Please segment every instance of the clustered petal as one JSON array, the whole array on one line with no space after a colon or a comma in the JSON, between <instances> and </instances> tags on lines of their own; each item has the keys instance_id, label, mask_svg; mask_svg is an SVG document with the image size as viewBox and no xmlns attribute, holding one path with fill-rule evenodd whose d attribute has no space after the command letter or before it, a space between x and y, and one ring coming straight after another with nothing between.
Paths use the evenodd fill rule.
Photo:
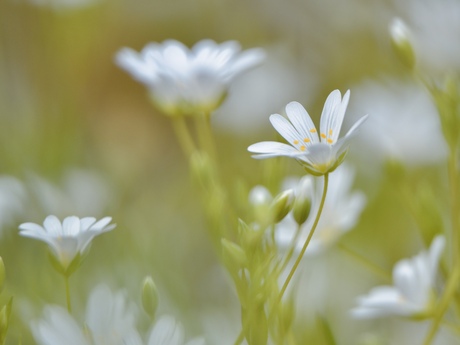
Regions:
<instances>
[{"instance_id":1,"label":"clustered petal","mask_svg":"<svg viewBox=\"0 0 460 345\"><path fill-rule=\"evenodd\" d=\"M393 286L383 286L372 289L369 294L358 299L358 306L351 311L352 315L358 318L368 318L388 316L392 315L407 316L422 316L430 311L432 300L434 285L439 261L445 245L445 238L439 234L433 241L429 250L420 253L416 256L410 259L405 259L398 262L393 269Z\"/></svg>"},{"instance_id":2,"label":"clustered petal","mask_svg":"<svg viewBox=\"0 0 460 345\"><path fill-rule=\"evenodd\" d=\"M290 144L269 141L257 143L248 147L249 152L256 153L253 157L258 159L282 156L292 157L298 160L305 168L309 172L314 175L322 175L334 171L343 160L347 151L350 138L367 117L367 115L357 121L343 138L339 139L339 135L349 99L350 91L346 92L342 100L340 90L334 90L328 97L325 103L321 117L319 134L309 114L299 102L291 102L286 107L286 112L288 119L278 114L270 115L270 121L278 133Z\"/></svg>"},{"instance_id":3,"label":"clustered petal","mask_svg":"<svg viewBox=\"0 0 460 345\"><path fill-rule=\"evenodd\" d=\"M238 75L260 63L265 55L262 49L251 49L242 52L239 43L235 41L228 41L220 44L208 39L197 42L190 50L183 44L175 40L167 40L162 43L150 43L139 53L129 48L123 48L116 54L116 61L119 66L126 70L137 80L145 84L150 90L153 98L157 105L165 112L171 115L184 114L189 115L198 112L204 112L208 113L216 109L225 97L230 82Z\"/></svg>"},{"instance_id":4,"label":"clustered petal","mask_svg":"<svg viewBox=\"0 0 460 345\"><path fill-rule=\"evenodd\" d=\"M75 216L71 216L64 219L62 224L56 216L50 215L44 221L43 226L33 223L24 223L19 226L20 231L20 235L27 237L34 238L46 242L49 246L52 252L65 270L78 254L83 254L88 247L94 237L100 234L111 230L115 228L116 224L110 224L112 218L106 217L98 221L93 217L79 218Z\"/></svg>"}]
</instances>

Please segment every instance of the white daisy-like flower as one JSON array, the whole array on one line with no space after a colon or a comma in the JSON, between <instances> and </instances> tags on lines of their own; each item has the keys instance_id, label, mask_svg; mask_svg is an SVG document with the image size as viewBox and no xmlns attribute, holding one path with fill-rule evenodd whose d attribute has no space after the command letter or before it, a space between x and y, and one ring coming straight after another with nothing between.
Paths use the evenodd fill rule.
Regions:
<instances>
[{"instance_id":1,"label":"white daisy-like flower","mask_svg":"<svg viewBox=\"0 0 460 345\"><path fill-rule=\"evenodd\" d=\"M316 255L324 251L338 241L342 235L351 230L356 224L366 204L366 197L361 191L350 191L354 180L354 172L350 166L342 165L330 175L330 181L328 191L320 220L306 252L306 256ZM300 252L312 226L319 207L319 202L321 198L322 187L321 185L322 181L314 180L310 176L310 183L302 182L315 191L309 192L313 194L312 209L306 222L302 225L301 232L295 245L295 251ZM297 225L291 214L276 226L275 241L280 248L286 248L290 247L295 236Z\"/></svg>"},{"instance_id":2,"label":"white daisy-like flower","mask_svg":"<svg viewBox=\"0 0 460 345\"><path fill-rule=\"evenodd\" d=\"M432 307L434 296L434 287L438 265L441 255L445 245L445 238L439 234L433 241L429 250L422 252L410 259L405 259L398 262L393 269L393 278L394 286L382 286L372 289L369 294L358 299L358 306L351 311L352 315L357 318L371 318L395 315L408 317L412 316L416 317L420 317L428 314Z\"/></svg>"},{"instance_id":3,"label":"white daisy-like flower","mask_svg":"<svg viewBox=\"0 0 460 345\"><path fill-rule=\"evenodd\" d=\"M334 90L327 98L321 115L319 135L309 115L302 105L297 102L291 102L286 107L286 113L289 120L278 114L271 115L270 120L273 126L287 141L291 145L270 141L257 143L248 147L249 152L256 153L253 157L258 159L282 156L293 157L301 163L309 173L319 176L333 171L341 164L348 150L349 140L355 131L367 117L367 115L358 120L352 127L345 136L339 139L340 130L348 103L350 92L346 92L342 100L340 90Z\"/></svg>"},{"instance_id":4,"label":"white daisy-like flower","mask_svg":"<svg viewBox=\"0 0 460 345\"><path fill-rule=\"evenodd\" d=\"M120 291L114 294L106 285L100 285L93 289L87 304L85 319L85 326L84 331L79 325L72 315L69 314L67 310L59 306L47 306L44 311L44 318L32 322L31 326L33 335L36 341L41 345L60 345L64 344L73 345L104 345L108 344L113 345L143 345L143 342L135 326L135 308L127 302L125 294Z\"/></svg>"},{"instance_id":5,"label":"white daisy-like flower","mask_svg":"<svg viewBox=\"0 0 460 345\"><path fill-rule=\"evenodd\" d=\"M56 216L50 215L44 221L43 226L33 223L24 223L19 226L20 231L20 235L37 239L46 242L54 255L65 271L76 257L83 254L90 244L93 238L98 235L111 230L115 228L116 224L110 224L112 217L105 217L98 221L93 217L79 218L75 216L71 216L64 219L62 223Z\"/></svg>"},{"instance_id":6,"label":"white daisy-like flower","mask_svg":"<svg viewBox=\"0 0 460 345\"><path fill-rule=\"evenodd\" d=\"M231 81L238 75L260 63L265 55L262 49L255 48L241 52L240 44L235 41L229 41L219 44L211 40L207 39L198 42L190 50L183 44L175 40L167 40L162 43L150 43L139 53L129 48L123 48L116 55L116 63L131 74L135 79L143 83L150 89L152 97L161 110L170 115L188 115L203 112L208 114L217 108L224 99Z\"/></svg>"}]
</instances>

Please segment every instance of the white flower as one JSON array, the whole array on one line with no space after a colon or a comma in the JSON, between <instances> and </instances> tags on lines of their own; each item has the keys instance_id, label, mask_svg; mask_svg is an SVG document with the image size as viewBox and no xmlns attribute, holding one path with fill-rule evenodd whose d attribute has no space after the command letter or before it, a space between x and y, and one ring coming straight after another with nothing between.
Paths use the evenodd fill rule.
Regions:
<instances>
[{"instance_id":1,"label":"white flower","mask_svg":"<svg viewBox=\"0 0 460 345\"><path fill-rule=\"evenodd\" d=\"M184 331L182 326L171 316L162 316L155 324L151 332L148 340L147 345L204 345L205 343L204 339L200 338L196 338L189 341L185 344L184 337Z\"/></svg>"},{"instance_id":2,"label":"white flower","mask_svg":"<svg viewBox=\"0 0 460 345\"><path fill-rule=\"evenodd\" d=\"M98 235L111 230L115 228L115 224L108 225L111 221L111 217L106 217L98 221L92 217L79 218L75 216L68 217L63 220L62 225L57 217L50 215L44 221L43 226L33 223L24 223L19 226L20 231L20 235L37 239L46 242L49 246L52 252L61 265L64 270L68 268L71 263L79 253L81 256L87 248L94 237Z\"/></svg>"},{"instance_id":3,"label":"white flower","mask_svg":"<svg viewBox=\"0 0 460 345\"><path fill-rule=\"evenodd\" d=\"M367 117L367 115L358 120L343 138L338 139L349 98L349 91L347 91L342 99L340 91L335 90L327 97L321 117L319 135L309 115L302 105L297 102L291 102L286 107L286 113L290 121L278 114L271 115L270 120L274 128L287 140L290 145L277 142L262 142L251 145L248 149L251 153L256 153L253 158L267 158L281 156L295 157L305 168L309 172L314 175L322 175L333 171L345 158L351 136Z\"/></svg>"},{"instance_id":4,"label":"white flower","mask_svg":"<svg viewBox=\"0 0 460 345\"><path fill-rule=\"evenodd\" d=\"M353 316L359 318L370 318L394 315L405 316L422 316L428 313L432 307L434 290L433 291L439 260L445 244L445 238L439 234L433 241L429 250L420 253L412 258L399 261L395 266L393 270L393 278L394 286L382 286L372 289L368 295L358 299L358 306L351 311Z\"/></svg>"},{"instance_id":5,"label":"white flower","mask_svg":"<svg viewBox=\"0 0 460 345\"><path fill-rule=\"evenodd\" d=\"M366 203L366 199L363 193L358 191L350 192L354 178L354 173L352 169L346 165L343 165L330 175L330 180L325 202L321 217L316 230L306 251L306 255L315 255L322 252L326 249L331 246L345 233L349 231L355 226ZM322 188L322 181L315 180L311 177L310 188L315 187L311 211L307 220L301 229L301 233L295 245L296 252L300 252L308 235L318 211ZM278 246L284 248L291 246L297 226L292 216L289 216L276 227L275 239Z\"/></svg>"},{"instance_id":6,"label":"white flower","mask_svg":"<svg viewBox=\"0 0 460 345\"><path fill-rule=\"evenodd\" d=\"M83 331L76 321L64 308L57 306L47 306L44 311L44 318L36 321L32 322L31 326L34 337L40 345L128 345L143 345L142 340L135 327L134 308L127 304L125 294L121 292L113 293L106 285L100 285L93 289L87 304L85 323L85 330Z\"/></svg>"},{"instance_id":7,"label":"white flower","mask_svg":"<svg viewBox=\"0 0 460 345\"><path fill-rule=\"evenodd\" d=\"M154 100L161 109L170 115L181 114L194 114L198 112L210 113L218 107L226 95L230 82L239 74L260 63L264 56L262 49L252 49L242 52L239 43L235 41L229 41L219 44L211 40L201 40L190 49L176 40L166 40L162 44L150 43L139 53L129 48L123 48L116 55L116 61L119 66L131 73L134 78L143 83L150 89Z\"/></svg>"}]
</instances>

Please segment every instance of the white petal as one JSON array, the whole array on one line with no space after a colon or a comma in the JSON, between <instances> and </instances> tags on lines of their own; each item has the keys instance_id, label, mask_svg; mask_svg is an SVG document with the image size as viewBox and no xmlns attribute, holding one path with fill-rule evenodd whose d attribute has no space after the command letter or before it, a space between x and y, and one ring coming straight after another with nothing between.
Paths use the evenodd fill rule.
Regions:
<instances>
[{"instance_id":1,"label":"white petal","mask_svg":"<svg viewBox=\"0 0 460 345\"><path fill-rule=\"evenodd\" d=\"M286 113L289 119L293 125L303 138L303 139L308 138L311 143L318 143L319 141L318 132L317 134L316 128L308 113L304 107L300 103L296 102L290 102L286 107Z\"/></svg>"},{"instance_id":2,"label":"white petal","mask_svg":"<svg viewBox=\"0 0 460 345\"><path fill-rule=\"evenodd\" d=\"M80 232L80 220L79 218L75 216L71 216L64 219L62 226L63 229L62 232L64 236L77 236Z\"/></svg>"},{"instance_id":3,"label":"white petal","mask_svg":"<svg viewBox=\"0 0 460 345\"><path fill-rule=\"evenodd\" d=\"M303 145L303 138L302 136L287 119L282 116L278 114L273 114L269 118L272 125L278 132L289 144L294 145L299 145L297 146ZM293 143L297 140L297 144Z\"/></svg>"},{"instance_id":4,"label":"white petal","mask_svg":"<svg viewBox=\"0 0 460 345\"><path fill-rule=\"evenodd\" d=\"M107 231L113 229L116 225L114 224L110 226L106 226L111 222L112 218L110 217L105 217L103 218L91 226L91 230L100 231L105 230L103 231Z\"/></svg>"},{"instance_id":5,"label":"white petal","mask_svg":"<svg viewBox=\"0 0 460 345\"><path fill-rule=\"evenodd\" d=\"M247 151L254 153L259 153L260 155L253 156L256 158L263 158L279 156L294 156L299 155L300 152L292 146L282 143L270 141L266 141L264 142L260 142L249 146Z\"/></svg>"},{"instance_id":6,"label":"white petal","mask_svg":"<svg viewBox=\"0 0 460 345\"><path fill-rule=\"evenodd\" d=\"M47 231L50 234L54 236L58 236L63 234L63 231L61 223L57 217L53 215L47 216L44 222L44 227Z\"/></svg>"},{"instance_id":7,"label":"white petal","mask_svg":"<svg viewBox=\"0 0 460 345\"><path fill-rule=\"evenodd\" d=\"M148 341L148 345L182 345L183 339L183 334L182 325L177 324L174 318L170 316L162 316L156 323L151 333Z\"/></svg>"},{"instance_id":8,"label":"white petal","mask_svg":"<svg viewBox=\"0 0 460 345\"><path fill-rule=\"evenodd\" d=\"M335 90L330 93L325 102L321 116L320 123L320 131L321 135L325 135L328 136L328 132L333 122L341 103L341 94L339 90ZM325 139L321 137L321 141L325 141ZM332 134L335 135L335 133Z\"/></svg>"}]
</instances>

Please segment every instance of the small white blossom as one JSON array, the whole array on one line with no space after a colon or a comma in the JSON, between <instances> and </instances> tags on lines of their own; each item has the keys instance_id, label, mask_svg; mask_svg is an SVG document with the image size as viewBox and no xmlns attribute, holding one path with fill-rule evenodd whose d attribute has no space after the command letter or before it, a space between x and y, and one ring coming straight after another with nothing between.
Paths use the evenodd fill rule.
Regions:
<instances>
[{"instance_id":1,"label":"small white blossom","mask_svg":"<svg viewBox=\"0 0 460 345\"><path fill-rule=\"evenodd\" d=\"M325 202L321 217L316 230L306 251L306 255L315 255L320 253L330 247L344 234L352 229L356 224L366 203L366 197L361 191L350 191L354 180L354 172L348 165L343 165L330 175L330 180ZM295 245L296 252L300 252L308 235L318 211L322 188L321 182L310 177L310 183L305 182L306 177L302 177L304 187L305 191L302 193L313 194L312 207L310 214L306 222L301 227L301 232ZM292 245L292 241L295 235L297 226L294 218L290 215L277 225L276 229L275 238L277 245L281 248L286 248ZM315 189L308 193L308 189Z\"/></svg>"},{"instance_id":2,"label":"small white blossom","mask_svg":"<svg viewBox=\"0 0 460 345\"><path fill-rule=\"evenodd\" d=\"M135 327L135 321L134 308L127 303L125 294L122 292L113 293L106 285L100 285L93 289L87 304L85 322L85 330L83 331L76 320L70 315L66 309L58 306L47 306L44 311L44 316L42 319L32 322L31 326L34 337L40 345L104 345L108 344L113 345L143 345L142 340Z\"/></svg>"},{"instance_id":3,"label":"small white blossom","mask_svg":"<svg viewBox=\"0 0 460 345\"><path fill-rule=\"evenodd\" d=\"M155 324L149 336L148 340L147 345L204 345L205 343L204 338L196 338L189 341L185 343L184 336L184 331L182 325L176 322L173 316L162 316Z\"/></svg>"},{"instance_id":4,"label":"small white blossom","mask_svg":"<svg viewBox=\"0 0 460 345\"><path fill-rule=\"evenodd\" d=\"M223 100L228 90L229 84L238 75L260 63L264 57L264 52L260 49L252 49L242 52L239 43L235 41L229 41L219 44L211 40L207 39L198 42L190 49L176 40L167 40L160 44L156 43L150 43L139 53L129 48L123 48L116 55L116 61L119 66L126 70L137 80L145 84L150 90L153 98L157 105L165 112L170 115L181 114L194 114L198 112L210 113L218 107Z\"/></svg>"},{"instance_id":5,"label":"small white blossom","mask_svg":"<svg viewBox=\"0 0 460 345\"><path fill-rule=\"evenodd\" d=\"M286 113L289 120L278 114L271 115L270 120L273 126L287 141L291 145L270 141L257 143L247 147L250 152L257 154L252 157L260 159L281 156L286 156L295 158L304 166L307 171L314 175L322 175L333 171L341 164L347 152L350 138L355 131L367 117L367 115L357 121L343 138L339 139L340 130L348 103L350 92L346 92L342 100L340 90L334 90L328 97L325 103L321 117L319 134L309 115L302 105L297 102L291 102L286 107Z\"/></svg>"},{"instance_id":6,"label":"small white blossom","mask_svg":"<svg viewBox=\"0 0 460 345\"><path fill-rule=\"evenodd\" d=\"M109 224L112 218L106 217L98 221L92 217L79 218L75 216L65 218L62 223L57 217L50 215L44 221L43 226L33 223L24 223L19 226L20 231L20 235L37 239L46 242L54 255L61 265L64 270L68 267L78 254L83 254L90 244L93 238L98 235L111 230L115 228L116 224Z\"/></svg>"},{"instance_id":7,"label":"small white blossom","mask_svg":"<svg viewBox=\"0 0 460 345\"><path fill-rule=\"evenodd\" d=\"M433 303L434 287L439 260L445 245L445 238L439 234L433 241L429 250L422 252L410 259L405 259L398 262L393 269L393 278L394 286L382 286L372 289L369 294L358 299L358 306L351 311L353 316L359 318L373 318L394 315L410 317L411 316L422 316L430 312Z\"/></svg>"}]
</instances>

